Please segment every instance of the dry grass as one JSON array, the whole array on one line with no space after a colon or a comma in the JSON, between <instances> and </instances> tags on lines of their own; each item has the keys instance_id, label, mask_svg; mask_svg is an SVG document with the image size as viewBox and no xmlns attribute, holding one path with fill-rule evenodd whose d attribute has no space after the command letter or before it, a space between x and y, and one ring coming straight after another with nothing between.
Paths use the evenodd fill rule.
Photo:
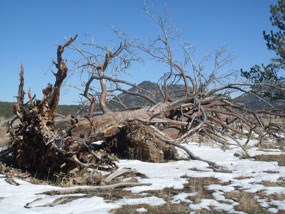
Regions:
<instances>
[{"instance_id":1,"label":"dry grass","mask_svg":"<svg viewBox=\"0 0 285 214\"><path fill-rule=\"evenodd\" d=\"M267 201L275 200L278 201L285 201L285 194L278 193L268 194L267 193L263 191L258 191L260 192L257 192L258 197L261 199L265 199ZM285 211L280 211L277 213L285 213ZM275 184L271 184L269 185L273 185ZM274 205L271 206L274 207Z\"/></svg>"},{"instance_id":2,"label":"dry grass","mask_svg":"<svg viewBox=\"0 0 285 214\"><path fill-rule=\"evenodd\" d=\"M214 192L206 188L211 184L219 184L228 185L212 177L199 177L201 178L184 177L189 181L185 184L183 189L166 188L161 190L145 191L148 196L155 196L163 199L166 203L160 206L154 206L147 204L129 205L125 205L120 208L112 210L112 213L119 214L128 214L141 213L136 209L143 208L147 210L145 213L163 213L167 214L174 213L192 213L189 207L189 203L185 202L173 203L173 197L181 192L188 193L196 193L196 195L187 197L186 199L191 200L195 204L200 203L202 199L214 199L212 193ZM248 213L257 213L259 214L268 213L257 201L256 197L268 200L285 200L285 195L276 193L268 195L264 192L251 193L239 191L237 186L236 190L231 192L225 192L224 196L240 203L233 208L237 211L242 211ZM102 197L107 201L115 201L124 198L139 198L144 197L140 194L136 194L126 190L118 189L110 192L104 191L93 193L97 196ZM14 177L18 177L32 183L49 183L49 181L38 180L29 174L18 169L10 168L0 163L0 173L13 176ZM259 155L252 157L256 160L261 161L277 161L280 166L285 166L285 154L281 155ZM4 121L0 119L0 147L7 145L8 138ZM263 181L259 183L267 187L276 187L278 186L285 187L285 180L281 180L276 182ZM210 210L200 209L202 210L195 210L195 213L200 214L213 214L224 213L226 212L214 210L212 207ZM249 176L240 176L233 179L247 179L252 178ZM277 145L285 147L285 141L280 141ZM263 172L270 173L280 173L277 171L272 171L268 170ZM193 168L192 170L200 171L197 169ZM88 196L92 197L93 195Z\"/></svg>"},{"instance_id":3,"label":"dry grass","mask_svg":"<svg viewBox=\"0 0 285 214\"><path fill-rule=\"evenodd\" d=\"M240 180L254 178L251 176L237 176L239 177L234 177L234 179Z\"/></svg>"},{"instance_id":4,"label":"dry grass","mask_svg":"<svg viewBox=\"0 0 285 214\"><path fill-rule=\"evenodd\" d=\"M281 200L279 201L285 200L285 195L276 193L268 195L263 192L256 193L252 193L235 190L231 192L225 192L224 195L226 198L231 199L240 203L233 208L237 211L241 211L247 213L257 213L259 214L268 213L267 210L260 205L256 198L256 196L259 198L263 198L267 200ZM185 187L187 190L187 185L191 190L191 192L198 192L194 197L188 197L195 203L199 203L203 199L213 199L212 192L206 188L211 184L221 184L221 181L214 178L189 178L189 182ZM277 186L284 187L285 181L280 179L278 182L272 182L264 181L259 184L266 186L273 186L271 187ZM209 211L201 210L196 213L222 213L214 210ZM245 179L250 178L245 176L241 176L237 179ZM277 158L274 156L274 161ZM225 185L227 184L222 184Z\"/></svg>"},{"instance_id":5,"label":"dry grass","mask_svg":"<svg viewBox=\"0 0 285 214\"><path fill-rule=\"evenodd\" d=\"M283 138L277 138L272 142L264 142L257 145L257 149L258 147L261 151L265 151L269 149L279 149L280 151L284 151L285 153L285 139Z\"/></svg>"},{"instance_id":6,"label":"dry grass","mask_svg":"<svg viewBox=\"0 0 285 214\"><path fill-rule=\"evenodd\" d=\"M279 149L283 151L285 151L285 139L284 138L281 138L277 139L277 140L276 144Z\"/></svg>"},{"instance_id":7,"label":"dry grass","mask_svg":"<svg viewBox=\"0 0 285 214\"><path fill-rule=\"evenodd\" d=\"M285 154L277 155L267 155L261 154L263 155L257 155L253 157L255 160L262 161L274 161L278 162L278 165L281 166L285 166Z\"/></svg>"},{"instance_id":8,"label":"dry grass","mask_svg":"<svg viewBox=\"0 0 285 214\"><path fill-rule=\"evenodd\" d=\"M163 213L167 214L174 213L188 213L190 212L189 205L186 203L180 202L182 203L172 203L172 199L175 195L180 193L181 191L185 192L185 189L181 190L170 188L167 188L160 190L147 191L143 192L148 194L144 196L155 196L159 198L161 198L166 202L164 205L158 206L154 206L147 204L129 205L125 205L120 208L112 210L112 213L119 214L128 214L141 213L136 209L142 208L146 209L147 213L151 213L156 214ZM130 196L125 196L126 197L130 198L128 197Z\"/></svg>"},{"instance_id":9,"label":"dry grass","mask_svg":"<svg viewBox=\"0 0 285 214\"><path fill-rule=\"evenodd\" d=\"M198 193L194 196L190 197L190 201L191 199L195 204L200 203L201 200L204 199L214 199L212 193L214 192L209 190L208 189L207 187L211 184L221 184L221 180L220 182L218 179L211 177L200 178L196 178L190 177L188 180L188 184L185 185L184 189L188 189L189 192L193 192Z\"/></svg>"},{"instance_id":10,"label":"dry grass","mask_svg":"<svg viewBox=\"0 0 285 214\"><path fill-rule=\"evenodd\" d=\"M92 197L95 196L104 198L105 201L114 201L125 198L139 198L143 197L138 194L133 193L130 191L119 189L115 189L111 191L101 191L103 190L97 191L89 195L88 197Z\"/></svg>"},{"instance_id":11,"label":"dry grass","mask_svg":"<svg viewBox=\"0 0 285 214\"><path fill-rule=\"evenodd\" d=\"M148 211L146 213L156 214L161 213L169 214L182 213L190 213L191 211L189 207L189 204L185 202L173 203L173 197L178 194L182 192L187 193L196 193L196 195L185 198L190 200L194 203L198 203L204 198L213 199L212 193L214 193L206 188L211 184L220 184L221 182L215 178L211 177L199 178L188 178L188 183L185 184L183 190L179 189L167 188L160 190L145 191L144 193L147 193L147 196L155 196L163 199L166 203L161 206L153 206L145 204L133 205L125 205L118 209L112 210L112 213L119 214L131 214L140 213L136 210L139 208L144 208ZM213 210L215 209L207 210L202 209L194 212L202 214L209 214L214 213L212 214L224 213L224 212Z\"/></svg>"},{"instance_id":12,"label":"dry grass","mask_svg":"<svg viewBox=\"0 0 285 214\"><path fill-rule=\"evenodd\" d=\"M267 170L263 171L264 173L273 174L278 174L279 172L280 171L270 170Z\"/></svg>"},{"instance_id":13,"label":"dry grass","mask_svg":"<svg viewBox=\"0 0 285 214\"><path fill-rule=\"evenodd\" d=\"M284 201L285 199L285 195L283 194L277 193L273 193L275 194L266 195L266 197L265 198L269 200L273 200Z\"/></svg>"},{"instance_id":14,"label":"dry grass","mask_svg":"<svg viewBox=\"0 0 285 214\"><path fill-rule=\"evenodd\" d=\"M234 207L236 211L242 211L247 213L258 214L263 214L268 213L265 209L261 207L261 206L256 199L254 193L244 192L235 191L231 192L225 192L224 194L226 198L231 199L238 202L239 204Z\"/></svg>"},{"instance_id":15,"label":"dry grass","mask_svg":"<svg viewBox=\"0 0 285 214\"><path fill-rule=\"evenodd\" d=\"M171 204L169 207L168 205L164 206L151 206L146 204L132 205L125 205L118 209L112 211L113 214L139 214L143 213L154 214L187 214L191 213L191 212L186 204L181 203L179 204ZM199 211L195 211L196 214L225 214L225 212L219 211L212 209L209 210L203 209ZM143 208L147 210L146 212L140 212L136 210L140 208ZM185 208L186 206L186 210Z\"/></svg>"},{"instance_id":16,"label":"dry grass","mask_svg":"<svg viewBox=\"0 0 285 214\"><path fill-rule=\"evenodd\" d=\"M143 213L136 210L142 208L146 209L147 211L144 213L157 214L162 214L160 213L167 214L177 214L190 213L190 211L187 204L182 204L184 203L178 204L168 204L161 206L152 206L147 204L131 205L125 205L118 209L113 210L112 213L117 214L132 214Z\"/></svg>"},{"instance_id":17,"label":"dry grass","mask_svg":"<svg viewBox=\"0 0 285 214\"><path fill-rule=\"evenodd\" d=\"M285 181L272 182L270 181L263 181L256 184L260 184L267 187L285 187Z\"/></svg>"}]
</instances>

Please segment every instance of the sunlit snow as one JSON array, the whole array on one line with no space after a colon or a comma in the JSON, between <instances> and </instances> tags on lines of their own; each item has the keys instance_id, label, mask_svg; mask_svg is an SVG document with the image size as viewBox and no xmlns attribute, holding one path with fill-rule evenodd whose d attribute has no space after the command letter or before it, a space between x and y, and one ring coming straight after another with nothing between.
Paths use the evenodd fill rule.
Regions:
<instances>
[{"instance_id":1,"label":"sunlit snow","mask_svg":"<svg viewBox=\"0 0 285 214\"><path fill-rule=\"evenodd\" d=\"M172 198L172 203L177 203L184 202L189 204L189 208L195 213L196 210L212 208L230 213L243 213L235 210L234 208L238 203L230 199L225 198L224 193L234 191L238 186L242 191L254 193L261 191L268 195L273 193L285 195L285 186L263 186L260 181L265 181L276 182L285 177L285 166L279 166L277 162L271 162L255 161L251 159L240 159L233 154L241 152L240 147L234 147L224 151L219 147L214 145L201 145L194 143L185 146L197 155L205 159L214 161L228 170L224 172L216 172L209 167L207 163L195 160L185 161L171 161L167 163L149 163L136 160L120 160L118 164L120 168L126 167L134 169L138 172L145 174L146 178L137 177L140 183L151 184L144 186L140 186L125 188L135 193L141 194L141 198L125 198L112 201L107 201L100 197L95 196L88 198L82 197L67 203L54 206L47 206L53 201L62 196L51 196L40 194L39 193L49 190L61 189L62 188L49 185L39 185L31 184L16 178L14 180L21 185L17 186L9 184L5 181L5 175L0 175L0 213L54 213L110 213L111 210L127 205L149 204L155 206L159 206L167 203L161 198L143 193L148 190L159 190L165 188L170 188L181 189L181 192ZM227 185L213 184L209 185L208 189L213 191L213 199L202 199L199 203L195 204L187 197L193 196L197 193L184 193L183 188L187 181L187 177L211 177L219 179L222 182L228 182ZM257 198L261 206L267 209L269 213L277 213L285 210L285 201L271 200L266 200ZM278 150L274 150L262 151L256 148L253 148L248 151L250 155L259 154L283 154ZM137 212L148 212L145 208L137 208ZM74 194L68 196L80 196L80 194ZM182 156L183 151L179 151ZM242 175L244 179L239 179Z\"/></svg>"}]
</instances>

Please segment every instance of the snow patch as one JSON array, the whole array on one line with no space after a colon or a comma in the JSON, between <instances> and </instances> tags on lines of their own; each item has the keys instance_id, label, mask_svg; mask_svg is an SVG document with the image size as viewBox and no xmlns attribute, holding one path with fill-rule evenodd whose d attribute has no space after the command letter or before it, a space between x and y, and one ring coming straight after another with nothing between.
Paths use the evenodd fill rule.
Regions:
<instances>
[{"instance_id":1,"label":"snow patch","mask_svg":"<svg viewBox=\"0 0 285 214\"><path fill-rule=\"evenodd\" d=\"M148 210L144 208L139 208L135 210L138 211L136 212L143 213L148 211Z\"/></svg>"},{"instance_id":2,"label":"snow patch","mask_svg":"<svg viewBox=\"0 0 285 214\"><path fill-rule=\"evenodd\" d=\"M194 143L190 144L184 144L190 151L204 159L214 161L228 171L214 171L207 163L195 160L184 161L176 161L165 163L150 163L134 160L120 160L118 164L119 168L128 167L146 175L146 177L138 177L138 182L142 184L149 183L152 185L146 186L147 185L125 188L134 193L139 193L139 198L127 198L111 201L106 201L101 197L79 198L68 203L54 206L46 206L62 196L51 196L39 194L39 193L51 190L65 189L49 185L37 185L26 182L19 179L14 180L21 185L15 186L8 184L5 180L5 176L0 176L0 213L43 213L47 214L56 213L109 213L114 209L120 208L124 205L130 205L147 204L155 206L160 206L166 203L162 198L151 196L145 191L152 190L160 190L166 188L182 189L180 193L174 196L171 200L172 203L189 203L189 208L193 210L210 209L220 210L230 213L244 213L235 211L234 208L238 203L230 199L225 198L224 193L238 190L242 191L255 193L261 191L265 194L269 195L274 194L280 194L285 195L285 186L267 186L262 184L263 181L276 182L285 177L285 166L279 166L277 162L271 162L257 161L250 159L239 159L233 154L241 152L241 148L232 146L229 150L223 151L219 146L213 145L201 145ZM193 204L188 197L194 196L196 193L183 192L184 185L188 182L188 177L211 177L220 180L220 184L211 184L207 188L212 191L213 199L203 199L197 204ZM266 208L269 212L276 213L285 210L285 201L262 199L259 198L258 201L262 207ZM263 154L285 154L278 150L270 150L262 151L256 148L252 148L248 151L250 155ZM147 212L146 208L139 208L136 212ZM80 194L74 194L73 196L80 196Z\"/></svg>"},{"instance_id":3,"label":"snow patch","mask_svg":"<svg viewBox=\"0 0 285 214\"><path fill-rule=\"evenodd\" d=\"M182 202L191 203L192 201L186 198L189 197L197 195L197 193L187 193L181 192L183 193L180 193L174 196L172 200L172 203L178 203Z\"/></svg>"}]
</instances>

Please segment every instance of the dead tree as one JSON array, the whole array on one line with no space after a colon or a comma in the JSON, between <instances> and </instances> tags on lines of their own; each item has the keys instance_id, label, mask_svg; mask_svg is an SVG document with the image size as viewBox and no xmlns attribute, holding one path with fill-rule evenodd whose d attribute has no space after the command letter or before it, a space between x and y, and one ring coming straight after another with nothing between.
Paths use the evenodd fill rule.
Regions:
<instances>
[{"instance_id":1,"label":"dead tree","mask_svg":"<svg viewBox=\"0 0 285 214\"><path fill-rule=\"evenodd\" d=\"M129 63L128 56L123 53L129 53L130 43L124 34L117 34L122 41L121 45L113 51L108 48L93 44L89 44L105 52L105 56L99 60L98 56L73 45L73 49L78 51L86 62L79 67L90 71L90 76L85 86L84 95L90 101L90 90L92 81L96 80L100 82L101 93L98 99L98 104L102 112L100 116L91 117L94 107L91 102L90 106L89 117L85 119L81 118L71 133L75 136L83 136L87 143L99 140L105 140L104 146L113 152L129 150L133 151L131 143L132 139L126 139L126 135L133 130L147 130L145 134L149 133L161 144L165 143L174 146L179 146L182 142L186 142L193 135L199 135L225 147L233 144L241 147L246 152L245 148L239 143L238 137L245 137L249 140L255 134L260 135L264 129L264 123L258 112L254 112L234 103L230 95L234 91L239 91L245 93L251 93L246 89L251 85L246 83L230 83L223 81L232 77L233 72L219 73L234 58L223 49L216 51L212 70L207 76L203 65L208 58L203 59L197 66L192 58L192 47L185 43L180 42L180 46L184 60L175 59L172 49L171 42L176 37L174 27L168 24L167 16L163 18L155 15L147 8L145 13L161 28L161 34L152 42L148 45L142 44L135 45L138 49L151 56L155 61L166 64L169 69L161 78L162 86L161 94L164 98L162 102L158 102L153 94L138 86L127 81L108 74L108 69L112 71L112 61L118 59L120 64ZM115 91L119 91L134 96L139 96L149 102L152 106L118 112L111 111L107 106L106 97ZM171 98L169 88L181 83L184 88L184 94L177 99ZM138 92L123 90L127 85L136 88ZM182 147L193 160L197 157ZM143 145L144 138L142 135L141 142L134 146ZM160 149L159 153L163 154L168 149ZM140 152L134 152L139 154L134 158L144 156ZM107 83L113 87L108 89ZM121 103L125 108L127 103ZM135 142L139 141L134 135ZM128 156L133 158L133 153ZM243 130L238 125L242 125Z\"/></svg>"},{"instance_id":2,"label":"dead tree","mask_svg":"<svg viewBox=\"0 0 285 214\"><path fill-rule=\"evenodd\" d=\"M30 171L39 175L61 176L61 173L70 173L76 169L92 168L109 170L115 167L114 160L105 152L97 151L93 151L89 145L77 138L73 139L70 134L70 130L58 129L55 126L55 115L59 100L61 87L67 75L68 69L66 64L62 57L63 51L76 40L77 35L68 40L64 45L58 46L57 53L57 60L54 64L58 71L54 73L55 79L54 85L49 84L43 91L43 98L38 100L31 96L30 91L28 94L29 101L24 104L24 69L21 65L19 90L18 91L17 102L14 106L14 113L16 116L9 124L9 131L11 139L11 145L6 155L11 152L15 163L19 167ZM73 119L70 123L74 124L77 119Z\"/></svg>"},{"instance_id":3,"label":"dead tree","mask_svg":"<svg viewBox=\"0 0 285 214\"><path fill-rule=\"evenodd\" d=\"M96 50L100 50L100 54L87 51L75 44L76 36L68 40L63 46L59 46L57 50L57 62L54 62L58 72L54 74L56 79L53 85L49 84L43 91L43 96L42 100L37 100L28 93L29 101L24 104L24 82L23 67L21 68L19 90L14 110L16 117L9 125L9 130L11 137L11 147L7 153L12 152L13 158L18 166L36 172L47 173L56 177L66 173L88 177L90 183L100 183L100 178L92 176L97 169L111 170L116 168L115 159L111 154L124 158L133 158L148 161L158 162L178 158L174 146L186 151L190 159L197 159L202 160L182 145L195 135L201 136L205 139L223 146L235 145L240 146L246 153L246 148L239 143L238 137L246 137L249 141L253 136L262 135L265 127L263 119L258 112L254 112L234 103L230 95L231 91L240 91L244 93L250 93L245 89L251 85L243 83L225 83L222 78L227 78L231 73L224 73L219 77L219 71L232 60L232 56L226 54L224 48L216 51L212 70L206 75L204 68L205 58L198 65L194 62L191 48L188 44L179 42L184 59L175 59L172 49L172 42L176 35L173 27L168 25L168 19L155 16L150 10L146 10L147 15L161 28L161 34L152 42L148 45L142 44L131 45L126 35L116 32L122 42L114 50L94 43L88 44ZM60 124L55 124L55 114L59 101L60 91L68 70L62 55L67 46L76 51L81 57L80 72L88 72L89 76L84 85L82 96L89 101L88 116L73 117L69 122L65 121ZM136 48L152 57L155 61L166 64L168 69L161 79L161 91L162 101L156 100L156 95L137 85L119 78L118 72L127 70L131 62L138 59L132 56L131 48ZM143 98L151 105L133 109L128 109L126 103L122 103L114 92L118 91ZM172 97L170 88L178 84L183 85L183 92L177 97ZM108 106L109 101L120 103L125 109L121 111L113 111ZM100 91L93 90L95 81L99 83ZM98 107L102 112L98 115L94 115L94 111ZM217 166L210 160L203 160L213 166ZM126 87L134 87L136 91L126 90ZM242 124L242 130L236 124ZM98 141L104 142L98 146Z\"/></svg>"}]
</instances>

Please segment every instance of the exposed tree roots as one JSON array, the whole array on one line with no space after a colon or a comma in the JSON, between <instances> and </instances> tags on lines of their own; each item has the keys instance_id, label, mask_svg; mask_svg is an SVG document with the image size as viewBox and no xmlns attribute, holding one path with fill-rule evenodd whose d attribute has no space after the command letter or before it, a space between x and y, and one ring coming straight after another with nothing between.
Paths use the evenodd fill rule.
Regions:
<instances>
[{"instance_id":1,"label":"exposed tree roots","mask_svg":"<svg viewBox=\"0 0 285 214\"><path fill-rule=\"evenodd\" d=\"M37 100L28 93L29 102L24 103L24 70L21 66L19 87L17 101L14 107L15 118L9 123L10 147L0 152L0 159L12 153L13 162L19 167L39 174L47 174L57 179L68 179L71 184L94 184L101 185L105 182L99 170L112 171L117 170L116 157L155 162L161 162L169 160L177 160L178 156L175 147L182 149L187 153L190 159L204 161L214 168L219 167L214 162L198 157L180 143L186 143L189 138L197 134L212 142L220 145L226 148L231 145L239 146L247 154L245 145L241 144L239 138L247 138L247 144L251 138L258 138L261 142L268 136L276 135L284 129L284 115L275 114L283 122L273 125L264 120L274 114L270 112L253 112L234 103L225 91L233 89L243 91L242 84L230 84L218 88L206 89L216 74L202 82L202 75L199 81L187 76L183 68L171 61L171 65L179 74L170 73L166 79L174 78L178 76L184 80L184 85L185 94L174 100L170 100L167 81L164 82L164 102L156 102L155 98L146 93L134 93L152 102L152 106L117 112L112 112L106 104L107 94L106 81L112 81L119 88L119 83L130 85L130 83L109 77L104 74L112 59L117 57L127 48L127 44L120 45L114 53L108 49L101 65L90 62L90 58L85 56L89 60L86 64L98 72L90 77L83 94L90 102L89 116L85 117L72 117L69 122L55 123L55 114L59 101L61 87L67 75L67 66L62 58L65 48L72 45L77 35L66 42L63 46L59 46L57 52L57 62L53 62L57 68L56 79L54 85L49 84L43 91L43 96L42 100ZM95 101L90 93L90 84L95 79L99 80L102 92L98 102L102 111L102 115L93 116ZM97 190L101 188L113 188L120 186L139 185L132 183L120 183L108 185L104 187L84 188L69 190L73 193L77 192ZM218 59L220 55L217 53L215 65L220 66ZM192 88L187 84L192 82ZM196 69L195 74L200 74ZM271 127L275 127L274 132ZM58 194L51 192L48 194Z\"/></svg>"}]
</instances>

